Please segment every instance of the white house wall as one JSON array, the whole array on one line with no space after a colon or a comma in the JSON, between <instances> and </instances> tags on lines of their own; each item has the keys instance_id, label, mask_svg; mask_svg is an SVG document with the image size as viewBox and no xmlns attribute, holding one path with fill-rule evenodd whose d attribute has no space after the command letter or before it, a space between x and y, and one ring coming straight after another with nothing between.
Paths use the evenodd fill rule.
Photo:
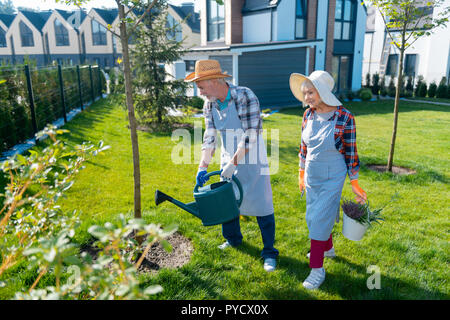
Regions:
<instances>
[{"instance_id":1,"label":"white house wall","mask_svg":"<svg viewBox=\"0 0 450 320\"><path fill-rule=\"evenodd\" d=\"M53 11L52 15L51 15L46 23L43 28L43 34L48 33L48 39L50 54L78 54L80 51L77 31L64 19L56 12L58 11ZM68 31L69 41L69 46L57 46L56 42L54 22L57 18Z\"/></svg>"},{"instance_id":2,"label":"white house wall","mask_svg":"<svg viewBox=\"0 0 450 320\"><path fill-rule=\"evenodd\" d=\"M0 22L0 26L5 32L6 44L8 45L5 47L0 47L0 56L6 56L11 55L11 46L8 39L7 34L8 29L6 25L1 21Z\"/></svg>"},{"instance_id":3,"label":"white house wall","mask_svg":"<svg viewBox=\"0 0 450 320\"><path fill-rule=\"evenodd\" d=\"M36 29L32 23L20 12L19 12L11 24L6 34L8 45L11 46L10 39L11 35L13 37L15 53L17 55L43 55L43 39L40 31ZM21 20L32 30L33 34L34 46L32 47L22 47L19 24Z\"/></svg>"},{"instance_id":4,"label":"white house wall","mask_svg":"<svg viewBox=\"0 0 450 320\"><path fill-rule=\"evenodd\" d=\"M267 42L271 41L271 11L265 11L259 14L254 14L248 15L243 17L243 43L263 42Z\"/></svg>"},{"instance_id":5,"label":"white house wall","mask_svg":"<svg viewBox=\"0 0 450 320\"><path fill-rule=\"evenodd\" d=\"M361 86L362 65L361 60L362 62L364 52L364 48L365 28L356 28L355 33L355 40L353 60L352 82L351 86L352 90L358 90ZM357 17L356 26L366 26L366 21L367 15L365 10L362 5L357 5Z\"/></svg>"},{"instance_id":6,"label":"white house wall","mask_svg":"<svg viewBox=\"0 0 450 320\"><path fill-rule=\"evenodd\" d=\"M328 0L321 0L323 1L318 1L317 6L317 13L316 36L317 39L322 39L322 41L316 45L315 56L315 70L325 70L326 48L327 31L328 9Z\"/></svg>"},{"instance_id":7,"label":"white house wall","mask_svg":"<svg viewBox=\"0 0 450 320\"><path fill-rule=\"evenodd\" d=\"M96 10L92 9L91 10L88 15L84 20L80 27L80 33L84 31L85 38L86 50L86 54L112 54L113 50L112 49L112 33L106 30L106 45L93 45L92 34L92 27L91 20L94 19L106 28L107 24L95 11Z\"/></svg>"},{"instance_id":8,"label":"white house wall","mask_svg":"<svg viewBox=\"0 0 450 320\"><path fill-rule=\"evenodd\" d=\"M291 0L289 1L282 0L279 4L276 9L277 13L276 39L273 39L273 41L286 41L295 39L295 23L296 1Z\"/></svg>"}]
</instances>

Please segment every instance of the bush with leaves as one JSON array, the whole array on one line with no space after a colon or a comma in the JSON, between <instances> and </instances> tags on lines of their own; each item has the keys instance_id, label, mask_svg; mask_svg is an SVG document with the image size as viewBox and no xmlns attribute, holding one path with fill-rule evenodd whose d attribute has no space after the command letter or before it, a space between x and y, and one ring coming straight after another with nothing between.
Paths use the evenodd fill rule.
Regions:
<instances>
[{"instance_id":1,"label":"bush with leaves","mask_svg":"<svg viewBox=\"0 0 450 320\"><path fill-rule=\"evenodd\" d=\"M374 73L372 77L372 85L371 90L372 88L372 94L377 95L379 94L380 88L380 77L378 73Z\"/></svg>"},{"instance_id":2,"label":"bush with leaves","mask_svg":"<svg viewBox=\"0 0 450 320\"><path fill-rule=\"evenodd\" d=\"M392 77L391 76L390 80L387 90L387 95L391 97L395 97L396 93L396 89L394 81L394 78Z\"/></svg>"},{"instance_id":3,"label":"bush with leaves","mask_svg":"<svg viewBox=\"0 0 450 320\"><path fill-rule=\"evenodd\" d=\"M118 227L108 223L103 226L91 226L88 231L98 239L97 245L100 250L99 258L95 259L86 253L79 253L78 246L72 240L76 233L79 222L79 212L63 213L57 202L73 184L76 175L87 160L108 149L101 141L97 146L86 143L75 146L68 146L56 138L68 130L58 130L52 125L37 134L37 138L50 137L51 143L41 151L31 150L28 156L18 155L9 158L2 163L1 168L9 182L5 188L3 207L0 211L0 287L6 287L15 278L5 272L18 265L26 264L30 270L37 270L36 278L31 286L16 294L17 299L141 299L160 291L161 287L155 285L143 289L138 280L137 273L143 258L155 241L159 241L167 248L168 244L163 238L174 232L174 228L162 230L159 225L145 223L139 219L126 222L124 217L120 216ZM61 283L66 267L78 269L78 274L74 282ZM54 276L54 285L39 289L39 283L43 276L50 273ZM133 234L146 239L141 246L129 235ZM143 252L140 259L135 263L138 252Z\"/></svg>"},{"instance_id":4,"label":"bush with leaves","mask_svg":"<svg viewBox=\"0 0 450 320\"><path fill-rule=\"evenodd\" d=\"M447 82L446 77L442 77L442 78L436 91L436 97L439 98L446 98L447 96L447 91L448 89L446 84Z\"/></svg>"},{"instance_id":5,"label":"bush with leaves","mask_svg":"<svg viewBox=\"0 0 450 320\"><path fill-rule=\"evenodd\" d=\"M427 85L425 81L422 81L419 86L418 91L417 97L425 97L427 96L427 92L428 90Z\"/></svg>"},{"instance_id":6,"label":"bush with leaves","mask_svg":"<svg viewBox=\"0 0 450 320\"><path fill-rule=\"evenodd\" d=\"M359 93L359 97L360 97L362 101L370 101L372 98L372 91L370 89L366 88L364 89L362 89Z\"/></svg>"},{"instance_id":7,"label":"bush with leaves","mask_svg":"<svg viewBox=\"0 0 450 320\"><path fill-rule=\"evenodd\" d=\"M437 95L436 94L437 86L435 82L433 81L429 86L427 91L428 97L433 98Z\"/></svg>"}]
</instances>

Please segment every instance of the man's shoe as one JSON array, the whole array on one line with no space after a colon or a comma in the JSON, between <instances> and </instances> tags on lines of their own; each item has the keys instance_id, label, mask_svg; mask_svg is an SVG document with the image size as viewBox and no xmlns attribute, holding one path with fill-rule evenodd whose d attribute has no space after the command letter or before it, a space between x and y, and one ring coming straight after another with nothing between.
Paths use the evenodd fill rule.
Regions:
<instances>
[{"instance_id":1,"label":"man's shoe","mask_svg":"<svg viewBox=\"0 0 450 320\"><path fill-rule=\"evenodd\" d=\"M264 260L264 270L267 272L271 272L275 270L276 268L276 259L272 258L268 258Z\"/></svg>"},{"instance_id":2,"label":"man's shoe","mask_svg":"<svg viewBox=\"0 0 450 320\"><path fill-rule=\"evenodd\" d=\"M227 241L217 247L220 248L218 249L224 250L232 245Z\"/></svg>"},{"instance_id":3,"label":"man's shoe","mask_svg":"<svg viewBox=\"0 0 450 320\"><path fill-rule=\"evenodd\" d=\"M316 289L322 284L325 279L325 271L323 267L321 268L312 268L311 272L307 278L303 283L303 287L304 287L309 290Z\"/></svg>"},{"instance_id":4,"label":"man's shoe","mask_svg":"<svg viewBox=\"0 0 450 320\"><path fill-rule=\"evenodd\" d=\"M330 250L324 252L324 257L333 258L337 257L336 256L335 251L333 246ZM307 253L307 257L309 260L310 256L310 252Z\"/></svg>"}]
</instances>

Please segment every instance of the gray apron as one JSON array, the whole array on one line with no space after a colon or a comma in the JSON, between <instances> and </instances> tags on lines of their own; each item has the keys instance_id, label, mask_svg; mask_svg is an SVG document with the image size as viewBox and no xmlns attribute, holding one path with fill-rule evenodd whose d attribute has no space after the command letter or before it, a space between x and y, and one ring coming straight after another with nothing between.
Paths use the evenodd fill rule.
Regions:
<instances>
[{"instance_id":1,"label":"gray apron","mask_svg":"<svg viewBox=\"0 0 450 320\"><path fill-rule=\"evenodd\" d=\"M273 214L274 212L267 154L262 134L258 134L257 142L239 163L234 174L239 180L243 189L243 200L240 209L240 214L250 216L265 216ZM231 160L235 153L244 131L233 99L228 102L228 107L221 111L212 105L212 114L215 127L220 133L221 139L221 169ZM239 192L234 183L233 185L236 196L239 197Z\"/></svg>"},{"instance_id":2,"label":"gray apron","mask_svg":"<svg viewBox=\"0 0 450 320\"><path fill-rule=\"evenodd\" d=\"M307 153L305 167L306 209L306 220L309 231L309 238L314 240L325 241L329 239L335 220L339 222L339 210L342 191L347 172L344 155L338 152L335 146L334 131L335 133L335 125L338 118L336 114L333 121L321 120L317 120L315 113L314 118L308 120L302 134L302 139L307 147Z\"/></svg>"}]
</instances>

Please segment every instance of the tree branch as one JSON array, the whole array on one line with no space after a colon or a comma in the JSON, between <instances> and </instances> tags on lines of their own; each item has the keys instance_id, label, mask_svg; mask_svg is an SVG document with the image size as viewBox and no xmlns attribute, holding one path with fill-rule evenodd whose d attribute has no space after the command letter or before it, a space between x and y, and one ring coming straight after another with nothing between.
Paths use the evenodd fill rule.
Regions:
<instances>
[{"instance_id":1,"label":"tree branch","mask_svg":"<svg viewBox=\"0 0 450 320\"><path fill-rule=\"evenodd\" d=\"M148 1L148 6L146 10L139 18L134 25L134 26L129 29L129 34L133 33L139 24L150 11L154 6L158 0L153 0L153 1L150 5L149 1L151 0Z\"/></svg>"}]
</instances>

